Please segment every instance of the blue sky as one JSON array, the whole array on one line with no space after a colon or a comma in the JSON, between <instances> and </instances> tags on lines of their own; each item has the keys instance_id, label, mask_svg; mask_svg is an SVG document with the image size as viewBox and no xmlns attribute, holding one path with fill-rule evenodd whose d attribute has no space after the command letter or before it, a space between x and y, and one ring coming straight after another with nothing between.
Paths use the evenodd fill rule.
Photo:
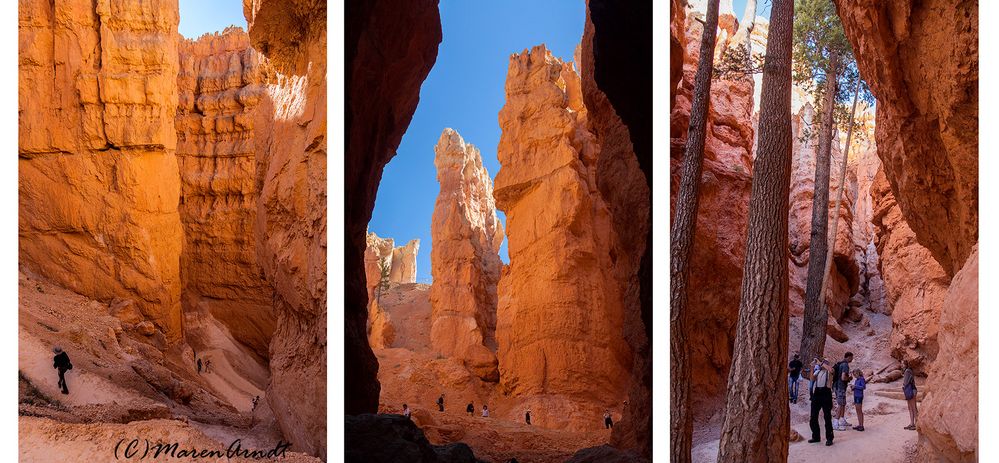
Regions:
<instances>
[{"instance_id":1,"label":"blue sky","mask_svg":"<svg viewBox=\"0 0 999 463\"><path fill-rule=\"evenodd\" d=\"M493 179L499 169L496 152L500 136L498 114L505 101L504 86L510 55L544 42L553 54L565 60L570 60L582 36L585 18L585 2L581 0L554 0L550 1L518 0L480 2L464 0L440 0L443 38L435 65L422 86L419 106L395 156L384 170L369 230L383 237L394 238L398 246L414 238L421 240L417 264L418 282L430 282L431 220L435 201L439 191L434 164L434 147L444 127L452 127L469 143L476 145L481 151L484 165ZM508 262L505 240L500 253L504 262Z\"/></svg>"},{"instance_id":2,"label":"blue sky","mask_svg":"<svg viewBox=\"0 0 999 463\"><path fill-rule=\"evenodd\" d=\"M179 31L185 38L196 39L205 33L220 31L230 25L236 25L246 30L247 27L241 0L179 0L180 18Z\"/></svg>"},{"instance_id":3,"label":"blue sky","mask_svg":"<svg viewBox=\"0 0 999 463\"><path fill-rule=\"evenodd\" d=\"M769 18L770 11L772 0L757 0L757 14L755 15ZM744 11L747 0L733 0L733 9L738 19L741 19Z\"/></svg>"}]
</instances>

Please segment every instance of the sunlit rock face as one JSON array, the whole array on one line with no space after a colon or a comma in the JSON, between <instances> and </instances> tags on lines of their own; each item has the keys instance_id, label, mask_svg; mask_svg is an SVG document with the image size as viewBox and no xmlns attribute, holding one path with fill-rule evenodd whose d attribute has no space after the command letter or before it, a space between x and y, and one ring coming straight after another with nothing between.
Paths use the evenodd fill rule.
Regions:
<instances>
[{"instance_id":1,"label":"sunlit rock face","mask_svg":"<svg viewBox=\"0 0 999 463\"><path fill-rule=\"evenodd\" d=\"M501 168L496 177L495 203L506 214L510 259L499 282L499 303L496 332L501 385L510 396L519 397L538 415L538 425L559 428L587 426L592 417L622 401L629 385L631 351L623 336L622 289L613 272L611 216L594 179L599 146L585 122L578 75L570 63L562 63L542 45L511 56L506 85L507 100L499 116L502 132L498 152Z\"/></svg>"},{"instance_id":2,"label":"sunlit rock face","mask_svg":"<svg viewBox=\"0 0 999 463\"><path fill-rule=\"evenodd\" d=\"M184 229L185 242L181 259L185 316L193 318L188 327L197 325L196 318L210 315L224 324L235 339L248 346L262 359L266 359L275 324L272 287L261 275L258 268L255 230L257 203L255 129L267 130L254 124L260 122L255 114L265 96L265 80L270 72L266 62L251 46L248 35L239 28L228 28L220 34L207 34L196 40L182 40L179 44L180 71L177 80L179 99L176 118L178 160L182 187L179 210Z\"/></svg>"},{"instance_id":3,"label":"sunlit rock face","mask_svg":"<svg viewBox=\"0 0 999 463\"><path fill-rule=\"evenodd\" d=\"M301 450L325 459L326 453L326 357L326 3L317 0L285 2L262 0L244 0L244 11L248 24L248 34L253 47L268 59L277 72L266 83L266 96L257 111L258 124L254 138L256 149L256 180L259 193L255 226L258 262L264 277L275 289L276 328L269 348L271 381L267 397L284 435Z\"/></svg>"},{"instance_id":4,"label":"sunlit rock face","mask_svg":"<svg viewBox=\"0 0 999 463\"><path fill-rule=\"evenodd\" d=\"M940 316L938 337L939 351L928 372L927 393L919 409L920 459L926 462L949 461L978 461L978 375L968 373L978 371L978 295L979 289L978 266L978 249L976 245L963 268L954 277L943 301L943 308Z\"/></svg>"},{"instance_id":5,"label":"sunlit rock face","mask_svg":"<svg viewBox=\"0 0 999 463\"><path fill-rule=\"evenodd\" d=\"M19 3L18 14L20 39L18 61L19 129L19 259L24 267L84 296L108 302L115 298L133 299L143 318L154 323L170 343L182 338L180 258L184 235L177 206L181 185L176 155L177 137L173 121L177 105L178 43L178 10L175 2L55 2L32 0Z\"/></svg>"},{"instance_id":6,"label":"sunlit rock face","mask_svg":"<svg viewBox=\"0 0 999 463\"><path fill-rule=\"evenodd\" d=\"M433 245L431 255L433 282L430 289L430 299L433 310L431 321L431 343L434 350L445 356L460 359L475 367L476 373L482 380L497 381L498 375L495 354L496 348L497 286L502 265L498 253L503 237L503 227L497 216L491 177L484 167L478 148L464 141L455 130L448 128L443 131L435 148L435 163L440 190L435 205L431 223Z\"/></svg>"},{"instance_id":7,"label":"sunlit rock face","mask_svg":"<svg viewBox=\"0 0 999 463\"><path fill-rule=\"evenodd\" d=\"M344 398L345 414L375 413L378 409L379 389L377 377L377 361L367 341L367 293L364 271L365 238L383 168L394 155L418 103L420 86L435 62L442 34L437 0L348 0L345 5L345 83L345 155L344 159L345 199L345 340L344 363L345 375L352 379L345 384Z\"/></svg>"}]
</instances>

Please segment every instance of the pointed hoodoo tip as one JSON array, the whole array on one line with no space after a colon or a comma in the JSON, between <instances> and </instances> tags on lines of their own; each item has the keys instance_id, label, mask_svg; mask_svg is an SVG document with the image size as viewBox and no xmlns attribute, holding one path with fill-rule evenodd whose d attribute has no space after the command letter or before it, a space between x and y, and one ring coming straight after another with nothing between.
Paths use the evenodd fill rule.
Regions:
<instances>
[{"instance_id":1,"label":"pointed hoodoo tip","mask_svg":"<svg viewBox=\"0 0 999 463\"><path fill-rule=\"evenodd\" d=\"M465 144L462 138L458 132L452 128L445 128L442 132L437 144L438 147L446 147L453 144L461 145Z\"/></svg>"}]
</instances>

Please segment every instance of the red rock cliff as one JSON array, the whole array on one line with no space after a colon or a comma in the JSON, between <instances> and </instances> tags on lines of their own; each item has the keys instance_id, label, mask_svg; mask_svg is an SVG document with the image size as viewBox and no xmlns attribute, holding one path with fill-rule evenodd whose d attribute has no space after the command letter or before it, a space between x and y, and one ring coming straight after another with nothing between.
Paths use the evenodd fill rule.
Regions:
<instances>
[{"instance_id":1,"label":"red rock cliff","mask_svg":"<svg viewBox=\"0 0 999 463\"><path fill-rule=\"evenodd\" d=\"M718 374L729 370L737 322L752 176L752 153L754 133L752 121L753 103L753 82L748 80L725 81L715 78L712 82L700 192L700 202L694 239L690 287L699 289L689 295L689 333L691 348L692 382L692 398L696 414L711 413L724 401L725 377ZM703 24L688 16L686 25L678 26L685 34L685 49L682 79L676 91L676 103L671 114L671 198L675 198L679 187L682 161L686 142L695 73L700 56L699 47ZM729 24L731 29L725 36L735 35L734 16L728 12L726 21L719 20L719 24ZM726 42L718 42L717 47L726 47Z\"/></svg>"},{"instance_id":2,"label":"red rock cliff","mask_svg":"<svg viewBox=\"0 0 999 463\"><path fill-rule=\"evenodd\" d=\"M19 252L21 265L73 291L104 302L116 298L133 299L144 317L155 323L172 343L182 338L180 261L183 233L177 207L181 184L177 165L174 115L177 104L177 39L178 11L176 1L54 2L31 0L19 2Z\"/></svg>"},{"instance_id":3,"label":"red rock cliff","mask_svg":"<svg viewBox=\"0 0 999 463\"><path fill-rule=\"evenodd\" d=\"M921 459L928 461L960 461L977 456L977 416L962 411L977 410L977 367L962 368L962 376L949 372L957 358L977 358L977 313L978 167L978 2L937 0L918 2L910 0L836 0L838 12L858 59L858 67L878 101L876 136L885 176L900 212L919 243L927 248L947 276L964 276L953 280L944 301L939 323L937 359L930 365L926 388L936 393L926 399L920 418ZM887 287L892 276L885 269L881 270Z\"/></svg>"},{"instance_id":4,"label":"red rock cliff","mask_svg":"<svg viewBox=\"0 0 999 463\"><path fill-rule=\"evenodd\" d=\"M481 378L492 381L499 380L495 356L496 346L497 288L502 265L498 252L504 237L503 228L496 214L492 180L483 165L478 148L465 142L455 130L448 128L443 131L435 149L435 163L440 190L435 205L431 225L433 244L431 257L433 280L429 296L433 310L431 320L431 342L434 350L446 356L461 359Z\"/></svg>"},{"instance_id":5,"label":"red rock cliff","mask_svg":"<svg viewBox=\"0 0 999 463\"><path fill-rule=\"evenodd\" d=\"M366 329L367 300L363 258L367 225L370 219L382 170L394 154L417 106L420 86L436 59L438 46L442 37L437 0L349 0L345 6L345 154L344 165L345 193L345 276L345 375L352 379L345 384L344 401L346 414L375 413L378 408L377 362L367 342Z\"/></svg>"},{"instance_id":6,"label":"red rock cliff","mask_svg":"<svg viewBox=\"0 0 999 463\"><path fill-rule=\"evenodd\" d=\"M256 180L259 193L255 226L258 262L266 279L276 290L275 307L277 323L270 347L271 381L267 397L285 437L294 444L293 448L324 458L326 454L326 381L318 380L326 376L326 43L326 2L317 0L286 2L263 0L244 0L244 12L248 22L248 33L254 48L268 58L278 71L267 82L265 98L257 112L256 145Z\"/></svg>"},{"instance_id":7,"label":"red rock cliff","mask_svg":"<svg viewBox=\"0 0 999 463\"><path fill-rule=\"evenodd\" d=\"M878 150L886 175L904 216L920 243L930 250L950 276L962 268L978 238L978 121L978 5L976 1L935 0L920 2L909 0L836 0L838 12L858 59L858 66L878 101L876 132Z\"/></svg>"}]
</instances>

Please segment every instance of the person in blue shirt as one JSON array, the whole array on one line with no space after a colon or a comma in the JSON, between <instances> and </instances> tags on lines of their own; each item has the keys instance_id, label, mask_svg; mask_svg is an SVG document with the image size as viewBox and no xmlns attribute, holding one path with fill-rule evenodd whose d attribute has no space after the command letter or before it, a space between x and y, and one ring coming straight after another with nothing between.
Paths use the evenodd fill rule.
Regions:
<instances>
[{"instance_id":1,"label":"person in blue shirt","mask_svg":"<svg viewBox=\"0 0 999 463\"><path fill-rule=\"evenodd\" d=\"M866 380L862 371L858 369L854 371L855 381L853 385L854 401L858 422L858 426L853 427L854 430L860 431L864 431L864 424L863 405L864 391L866 387Z\"/></svg>"}]
</instances>

